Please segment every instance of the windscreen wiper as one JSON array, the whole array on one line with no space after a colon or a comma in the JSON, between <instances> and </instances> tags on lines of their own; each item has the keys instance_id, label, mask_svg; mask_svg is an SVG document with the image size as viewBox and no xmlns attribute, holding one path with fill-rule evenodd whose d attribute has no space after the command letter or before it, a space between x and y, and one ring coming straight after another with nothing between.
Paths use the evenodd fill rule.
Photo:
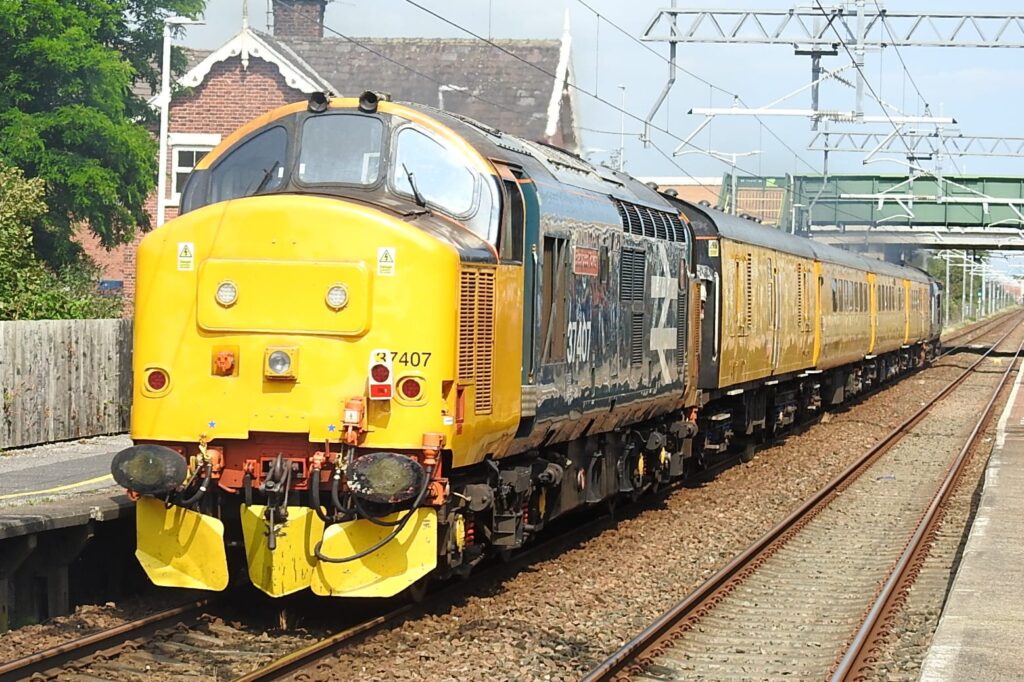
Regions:
<instances>
[{"instance_id":1,"label":"windscreen wiper","mask_svg":"<svg viewBox=\"0 0 1024 682\"><path fill-rule=\"evenodd\" d=\"M253 192L249 193L247 191L246 196L249 196L257 194L264 189L277 170L281 165L280 161L275 160L271 167L265 171L259 183Z\"/></svg>"},{"instance_id":2,"label":"windscreen wiper","mask_svg":"<svg viewBox=\"0 0 1024 682\"><path fill-rule=\"evenodd\" d=\"M420 193L415 182L414 175L403 162L402 166L412 191L414 199L418 206L425 208L427 204L425 199Z\"/></svg>"}]
</instances>

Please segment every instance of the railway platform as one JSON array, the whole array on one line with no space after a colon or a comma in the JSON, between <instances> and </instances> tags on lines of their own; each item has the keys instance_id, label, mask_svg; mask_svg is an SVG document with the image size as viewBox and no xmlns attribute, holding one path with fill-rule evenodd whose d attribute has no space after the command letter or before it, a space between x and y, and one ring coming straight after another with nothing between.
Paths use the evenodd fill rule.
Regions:
<instances>
[{"instance_id":1,"label":"railway platform","mask_svg":"<svg viewBox=\"0 0 1024 682\"><path fill-rule=\"evenodd\" d=\"M1021 652L1024 648L1024 541L1024 440L1024 391L1021 387L1023 374L1018 374L1009 399L997 425L996 443L987 466L979 507L963 551L963 555L919 678L926 682L939 682L977 679L992 682L1020 679Z\"/></svg>"},{"instance_id":2,"label":"railway platform","mask_svg":"<svg viewBox=\"0 0 1024 682\"><path fill-rule=\"evenodd\" d=\"M0 632L12 627L68 612L84 593L103 593L108 586L121 580L121 569L112 561L92 563L91 558L116 555L113 550L132 540L134 506L109 476L109 463L114 453L130 443L126 435L51 444L5 452L0 457ZM76 565L103 566L107 574L101 575L94 570L76 571Z\"/></svg>"}]
</instances>

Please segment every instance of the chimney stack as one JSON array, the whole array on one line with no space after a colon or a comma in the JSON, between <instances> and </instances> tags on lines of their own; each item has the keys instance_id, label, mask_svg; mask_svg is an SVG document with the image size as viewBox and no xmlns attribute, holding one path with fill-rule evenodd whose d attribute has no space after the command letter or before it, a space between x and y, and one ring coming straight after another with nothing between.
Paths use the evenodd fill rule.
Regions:
<instances>
[{"instance_id":1,"label":"chimney stack","mask_svg":"<svg viewBox=\"0 0 1024 682\"><path fill-rule=\"evenodd\" d=\"M325 8L328 0L273 0L273 16L274 22L273 31L274 37L285 38L323 38L323 23Z\"/></svg>"}]
</instances>

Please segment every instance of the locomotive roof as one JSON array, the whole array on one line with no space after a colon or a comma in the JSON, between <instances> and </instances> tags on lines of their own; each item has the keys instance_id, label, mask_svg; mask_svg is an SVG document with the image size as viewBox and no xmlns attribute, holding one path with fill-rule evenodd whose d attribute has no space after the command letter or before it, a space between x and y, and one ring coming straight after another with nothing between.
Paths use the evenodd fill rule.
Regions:
<instances>
[{"instance_id":1,"label":"locomotive roof","mask_svg":"<svg viewBox=\"0 0 1024 682\"><path fill-rule=\"evenodd\" d=\"M795 235L717 210L666 196L628 175L602 166L596 166L574 154L550 145L528 141L502 132L470 118L421 104L403 103L437 118L460 134L484 156L516 163L518 154L529 156L540 162L560 182L597 193L664 210L681 211L691 218L695 232L699 234L711 232L736 241L767 247L800 256L881 274L924 282L930 281L929 277L918 269L871 258ZM699 220L701 213L706 220Z\"/></svg>"},{"instance_id":2,"label":"locomotive roof","mask_svg":"<svg viewBox=\"0 0 1024 682\"><path fill-rule=\"evenodd\" d=\"M676 207L663 195L631 176L603 166L594 165L569 151L545 143L530 141L506 133L468 117L416 103L402 102L404 106L422 111L438 119L463 137L485 157L507 161L514 164L521 163L517 156L528 156L536 160L560 182L567 185L664 211L676 211Z\"/></svg>"}]
</instances>

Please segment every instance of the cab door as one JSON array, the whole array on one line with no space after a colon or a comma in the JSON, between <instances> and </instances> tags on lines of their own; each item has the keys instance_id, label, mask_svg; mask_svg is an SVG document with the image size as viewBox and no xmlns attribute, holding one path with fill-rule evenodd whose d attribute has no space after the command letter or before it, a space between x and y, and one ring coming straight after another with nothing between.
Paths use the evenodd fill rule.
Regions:
<instances>
[{"instance_id":1,"label":"cab door","mask_svg":"<svg viewBox=\"0 0 1024 682\"><path fill-rule=\"evenodd\" d=\"M534 384L536 363L538 322L539 293L536 281L538 273L539 206L535 185L521 168L499 161L491 160L501 180L503 200L502 221L499 239L499 254L502 264L520 264L523 269L523 298L522 385Z\"/></svg>"}]
</instances>

